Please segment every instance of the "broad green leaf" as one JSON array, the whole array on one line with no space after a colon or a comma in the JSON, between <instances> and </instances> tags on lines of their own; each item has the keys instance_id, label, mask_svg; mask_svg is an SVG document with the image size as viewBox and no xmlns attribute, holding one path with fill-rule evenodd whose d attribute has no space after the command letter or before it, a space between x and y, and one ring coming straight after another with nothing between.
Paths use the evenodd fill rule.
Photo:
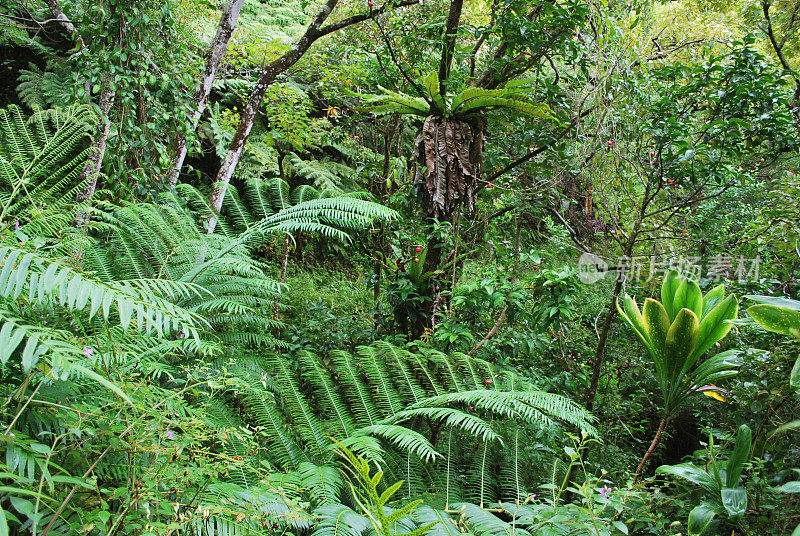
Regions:
<instances>
[{"instance_id":1,"label":"broad green leaf","mask_svg":"<svg viewBox=\"0 0 800 536\"><path fill-rule=\"evenodd\" d=\"M617 301L617 308L620 315L635 331L644 344L650 349L651 343L648 337L646 324L641 312L638 307L634 299L626 293L621 299L622 303L620 307L620 300Z\"/></svg>"},{"instance_id":2,"label":"broad green leaf","mask_svg":"<svg viewBox=\"0 0 800 536\"><path fill-rule=\"evenodd\" d=\"M768 304L760 304L749 307L747 310L748 315L754 319L761 327L768 331L774 332L791 337L796 339L800 339L800 311Z\"/></svg>"},{"instance_id":3,"label":"broad green leaf","mask_svg":"<svg viewBox=\"0 0 800 536\"><path fill-rule=\"evenodd\" d=\"M655 350L659 353L658 358L663 361L664 357L664 350L666 338L670 327L669 317L663 305L657 301L649 298L645 300L642 314L645 322L648 337Z\"/></svg>"},{"instance_id":4,"label":"broad green leaf","mask_svg":"<svg viewBox=\"0 0 800 536\"><path fill-rule=\"evenodd\" d=\"M724 284L720 284L703 296L703 304L701 322L702 324L702 319L706 317L712 309L714 309L718 304L722 302L725 297L724 292L725 289Z\"/></svg>"},{"instance_id":5,"label":"broad green leaf","mask_svg":"<svg viewBox=\"0 0 800 536\"><path fill-rule=\"evenodd\" d=\"M674 270L670 270L665 277L661 289L661 301L670 319L674 318L676 312L673 305L676 293L681 282L678 272Z\"/></svg>"},{"instance_id":6,"label":"broad green leaf","mask_svg":"<svg viewBox=\"0 0 800 536\"><path fill-rule=\"evenodd\" d=\"M726 487L721 490L721 499L723 506L731 519L735 521L743 515L747 507L747 493L745 489L740 487L732 488Z\"/></svg>"},{"instance_id":7,"label":"broad green leaf","mask_svg":"<svg viewBox=\"0 0 800 536\"><path fill-rule=\"evenodd\" d=\"M21 363L25 372L28 372L36 363L41 353L39 350L38 338L38 334L33 334L28 339L21 357Z\"/></svg>"},{"instance_id":8,"label":"broad green leaf","mask_svg":"<svg viewBox=\"0 0 800 536\"><path fill-rule=\"evenodd\" d=\"M706 505L699 505L692 510L689 515L687 528L689 536L700 536L710 527L716 514L713 510Z\"/></svg>"},{"instance_id":9,"label":"broad green leaf","mask_svg":"<svg viewBox=\"0 0 800 536\"><path fill-rule=\"evenodd\" d=\"M787 493L800 493L800 481L793 481L784 484L775 489L777 489L782 492Z\"/></svg>"},{"instance_id":10,"label":"broad green leaf","mask_svg":"<svg viewBox=\"0 0 800 536\"><path fill-rule=\"evenodd\" d=\"M696 281L685 278L683 278L675 294L673 301L673 307L672 311L675 316L670 316L671 321L676 317L681 309L685 308L690 310L696 314L698 318L702 316L702 293Z\"/></svg>"},{"instance_id":11,"label":"broad green leaf","mask_svg":"<svg viewBox=\"0 0 800 536\"><path fill-rule=\"evenodd\" d=\"M733 325L725 321L735 319L738 315L738 301L736 297L731 294L711 311L704 311L705 316L700 323L698 337L697 346L692 357L692 363L716 343L722 339L729 333Z\"/></svg>"},{"instance_id":12,"label":"broad green leaf","mask_svg":"<svg viewBox=\"0 0 800 536\"><path fill-rule=\"evenodd\" d=\"M440 92L440 80L436 71L433 71L421 80L431 98L438 107L440 112L442 113L446 112L444 100Z\"/></svg>"},{"instance_id":13,"label":"broad green leaf","mask_svg":"<svg viewBox=\"0 0 800 536\"><path fill-rule=\"evenodd\" d=\"M8 526L6 518L5 512L0 505L0 536L8 536L9 534Z\"/></svg>"},{"instance_id":14,"label":"broad green leaf","mask_svg":"<svg viewBox=\"0 0 800 536\"><path fill-rule=\"evenodd\" d=\"M718 354L702 362L692 373L692 384L695 389L702 387L707 384L717 382L721 373L726 377L736 375L736 369L741 366L743 361L738 350L733 349Z\"/></svg>"},{"instance_id":15,"label":"broad green leaf","mask_svg":"<svg viewBox=\"0 0 800 536\"><path fill-rule=\"evenodd\" d=\"M792 390L796 390L800 389L800 357L795 362L795 363L790 374L790 387Z\"/></svg>"},{"instance_id":16,"label":"broad green leaf","mask_svg":"<svg viewBox=\"0 0 800 536\"><path fill-rule=\"evenodd\" d=\"M696 484L708 492L715 493L719 491L719 487L710 474L688 463L678 464L679 465L661 466L656 470L656 474L670 474Z\"/></svg>"},{"instance_id":17,"label":"broad green leaf","mask_svg":"<svg viewBox=\"0 0 800 536\"><path fill-rule=\"evenodd\" d=\"M699 322L696 314L692 311L683 307L677 314L675 319L668 331L665 342L665 369L668 378L674 378L684 369L684 365L687 360L692 354L697 344Z\"/></svg>"}]
</instances>

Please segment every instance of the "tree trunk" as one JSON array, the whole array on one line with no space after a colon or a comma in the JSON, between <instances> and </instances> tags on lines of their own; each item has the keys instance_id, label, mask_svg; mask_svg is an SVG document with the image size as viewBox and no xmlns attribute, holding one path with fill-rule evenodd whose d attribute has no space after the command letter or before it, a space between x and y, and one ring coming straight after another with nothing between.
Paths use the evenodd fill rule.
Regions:
<instances>
[{"instance_id":1,"label":"tree trunk","mask_svg":"<svg viewBox=\"0 0 800 536\"><path fill-rule=\"evenodd\" d=\"M279 278L279 283L284 284L287 275L288 261L290 250L291 240L289 234L285 234L284 239L284 245L281 260L281 270ZM274 320L279 321L279 298L276 296L274 303Z\"/></svg>"},{"instance_id":2,"label":"tree trunk","mask_svg":"<svg viewBox=\"0 0 800 536\"><path fill-rule=\"evenodd\" d=\"M452 0L451 2L443 38L443 44L438 75L440 85L439 90L442 95L444 95L446 87L445 87L449 74L455 48L455 43L459 24L463 6L463 0Z\"/></svg>"},{"instance_id":3,"label":"tree trunk","mask_svg":"<svg viewBox=\"0 0 800 536\"><path fill-rule=\"evenodd\" d=\"M278 76L294 65L306 52L317 39L344 28L368 19L384 12L388 3L377 9L349 17L337 22L322 26L337 4L339 0L327 0L296 44L280 57L264 68L252 91L241 117L239 125L217 176L210 195L210 202L215 211L220 212L227 187L242 155L244 147L252 129L257 112L268 88ZM212 214L205 223L208 234L213 234L218 219ZM397 8L416 4L417 0L403 0L393 6Z\"/></svg>"},{"instance_id":4,"label":"tree trunk","mask_svg":"<svg viewBox=\"0 0 800 536\"><path fill-rule=\"evenodd\" d=\"M76 202L78 209L73 224L77 228L82 228L88 219L88 211L79 206L89 200L95 191L104 156L111 123L108 116L114 99L114 94L110 89L111 80L109 76L105 76L103 80L99 103L101 121L91 146L92 151L80 176L80 182L85 186L76 194Z\"/></svg>"},{"instance_id":5,"label":"tree trunk","mask_svg":"<svg viewBox=\"0 0 800 536\"><path fill-rule=\"evenodd\" d=\"M190 129L192 131L196 130L199 121L207 105L211 89L220 63L226 51L231 37L237 23L244 0L229 0L224 9L214 37L206 54L206 65L194 93ZM187 153L186 137L187 133L182 131L177 133L174 143L175 160L168 176L169 189L172 190L177 183L178 177Z\"/></svg>"},{"instance_id":6,"label":"tree trunk","mask_svg":"<svg viewBox=\"0 0 800 536\"><path fill-rule=\"evenodd\" d=\"M661 420L653 441L640 462L636 470L634 477L634 483L637 482L647 460L651 456L658 444L660 438L669 420L668 416L665 415Z\"/></svg>"},{"instance_id":7,"label":"tree trunk","mask_svg":"<svg viewBox=\"0 0 800 536\"><path fill-rule=\"evenodd\" d=\"M619 278L615 285L608 307L608 311L606 316L598 338L598 343L596 348L592 370L592 376L586 398L586 408L590 411L592 411L596 395L604 357L605 348L612 324L616 314L616 302L622 290L623 281Z\"/></svg>"}]
</instances>

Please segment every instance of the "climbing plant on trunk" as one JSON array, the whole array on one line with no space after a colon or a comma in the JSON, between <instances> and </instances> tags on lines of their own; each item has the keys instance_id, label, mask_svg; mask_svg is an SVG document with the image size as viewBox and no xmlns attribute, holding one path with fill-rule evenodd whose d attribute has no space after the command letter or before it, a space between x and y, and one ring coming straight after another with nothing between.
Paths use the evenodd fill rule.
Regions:
<instances>
[{"instance_id":1,"label":"climbing plant on trunk","mask_svg":"<svg viewBox=\"0 0 800 536\"><path fill-rule=\"evenodd\" d=\"M547 104L532 102L524 85L511 84L503 89L466 88L450 99L442 91L442 84L437 73L432 71L418 85L424 95L417 97L389 91L367 98L366 103L374 114L409 114L424 118L414 142L414 159L417 164L413 182L418 192L423 213L428 224L432 225L438 222L452 222L456 212L462 210L469 215L473 213L477 194L483 184L482 178L484 143L487 126L487 116L495 110L505 109L547 120L552 114ZM430 298L421 303L425 314L414 314L412 335L417 337L434 324L434 305L439 299L444 285L432 278L427 281L428 289L420 289ZM438 234L433 234L427 243L424 271L435 274L442 269L444 244Z\"/></svg>"}]
</instances>

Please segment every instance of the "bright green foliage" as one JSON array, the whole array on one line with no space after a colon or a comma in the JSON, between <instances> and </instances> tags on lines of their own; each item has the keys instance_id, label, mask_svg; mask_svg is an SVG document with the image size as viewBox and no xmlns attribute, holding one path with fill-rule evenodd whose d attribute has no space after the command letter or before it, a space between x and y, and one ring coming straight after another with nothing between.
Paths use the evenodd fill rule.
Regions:
<instances>
[{"instance_id":1,"label":"bright green foliage","mask_svg":"<svg viewBox=\"0 0 800 536\"><path fill-rule=\"evenodd\" d=\"M219 234L245 242L266 233L284 232L291 233L296 231L318 233L326 237L349 241L351 237L344 231L365 229L377 221L390 221L398 217L396 212L379 204L352 196L341 196L308 200L275 212L271 200L267 201L265 194L270 184L251 182L247 195L256 200L251 209L254 214L245 214L246 210L240 204L232 203L231 221L221 218L217 228ZM218 216L204 195L194 187L186 184L180 184L175 188L204 219L211 215ZM246 232L238 232L238 226L247 225ZM263 211L264 217L258 217Z\"/></svg>"},{"instance_id":2,"label":"bright green foliage","mask_svg":"<svg viewBox=\"0 0 800 536\"><path fill-rule=\"evenodd\" d=\"M492 90L476 87L468 87L449 100L439 92L439 80L437 72L432 72L421 81L426 94L421 97L414 97L382 88L383 94L368 97L365 101L366 106L371 113L378 115L393 113L416 115L420 116L437 115L467 119L474 116L479 116L490 110L502 108L539 118L550 117L550 108L545 104L532 102L529 95L521 85L515 85L505 88Z\"/></svg>"},{"instance_id":3,"label":"bright green foliage","mask_svg":"<svg viewBox=\"0 0 800 536\"><path fill-rule=\"evenodd\" d=\"M800 301L783 298L750 295L746 296L759 304L748 307L747 312L750 317L765 330L800 339ZM800 389L800 357L795 363L790 375L790 387L794 390Z\"/></svg>"},{"instance_id":4,"label":"bright green foliage","mask_svg":"<svg viewBox=\"0 0 800 536\"><path fill-rule=\"evenodd\" d=\"M77 106L66 109L41 110L26 119L19 107L11 105L8 109L0 109L0 226L32 222L35 229L31 228L30 232L53 231L69 220L76 191L82 186L77 181L88 155L87 133L97 119L89 106ZM16 221L7 221L11 216Z\"/></svg>"},{"instance_id":5,"label":"bright green foliage","mask_svg":"<svg viewBox=\"0 0 800 536\"><path fill-rule=\"evenodd\" d=\"M404 476L410 488L441 493L444 488L456 485L451 471L480 467L476 474L467 478L468 496L479 496L492 475L481 459L509 441L504 421L549 428L559 420L594 435L594 418L578 405L562 396L537 390L513 372L499 370L489 363L461 354L449 356L436 352L416 353L380 341L371 346L360 347L355 355L340 351L322 357L303 351L291 356L274 356L265 360L254 359L225 365L225 369L236 379L226 397L234 397L262 432L269 447L269 460L277 466L297 467L306 460L321 466L331 462L333 444L330 437L336 437L348 448L374 460L380 460L385 472ZM450 439L443 444L433 437L459 438L464 449L454 449ZM517 496L521 490L500 489L501 496ZM428 462L427 466L414 463L412 471L407 464L415 460Z\"/></svg>"},{"instance_id":6,"label":"bright green foliage","mask_svg":"<svg viewBox=\"0 0 800 536\"><path fill-rule=\"evenodd\" d=\"M724 286L720 285L703 295L697 283L679 275L676 271L670 271L663 281L661 290L662 302L647 298L641 311L634 300L626 294L616 305L620 315L634 330L653 358L666 415L673 415L693 395L711 387L716 382L735 375L740 362L736 351L723 352L694 367L702 355L728 334L733 326L726 321L735 319L738 314L738 299L732 294L725 297Z\"/></svg>"},{"instance_id":7,"label":"bright green foliage","mask_svg":"<svg viewBox=\"0 0 800 536\"><path fill-rule=\"evenodd\" d=\"M733 451L726 463L717 460L713 450L713 435L710 436L709 447L710 462L705 470L690 463L659 467L656 472L675 476L696 485L706 492L708 498L690 512L688 522L688 531L691 536L697 536L710 533L715 515L726 515L733 521L741 518L747 508L747 490L739 485L742 473L749 459L753 433L747 425L741 425L737 432Z\"/></svg>"},{"instance_id":8,"label":"bright green foliage","mask_svg":"<svg viewBox=\"0 0 800 536\"><path fill-rule=\"evenodd\" d=\"M411 514L423 501L418 499L409 503L402 507L387 514L386 507L403 484L402 479L381 492L379 490L383 476L383 471L379 470L372 476L370 463L362 457L356 455L341 443L337 443L338 451L345 460L347 469L351 471L358 487L350 481L350 489L355 500L369 519L377 534L384 536L402 536L397 530L397 523L403 518ZM422 536L431 530L440 521L434 521L401 534L403 536Z\"/></svg>"}]
</instances>

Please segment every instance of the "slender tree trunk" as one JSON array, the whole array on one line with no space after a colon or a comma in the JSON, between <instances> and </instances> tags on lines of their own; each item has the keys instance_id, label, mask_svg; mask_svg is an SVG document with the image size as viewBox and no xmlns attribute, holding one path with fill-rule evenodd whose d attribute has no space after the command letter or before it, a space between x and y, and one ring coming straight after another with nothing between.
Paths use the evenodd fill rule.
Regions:
<instances>
[{"instance_id":1,"label":"slender tree trunk","mask_svg":"<svg viewBox=\"0 0 800 536\"><path fill-rule=\"evenodd\" d=\"M383 202L388 194L388 176L391 166L390 161L392 144L396 133L399 135L399 128L400 122L399 115L395 114L393 117L393 124L387 127L384 137L384 144L382 174L374 183L373 192L379 202ZM374 244L374 251L375 259L373 269L373 297L375 305L374 324L376 329L379 327L382 319L378 306L380 297L382 268L381 258L384 256L386 227L385 223L381 223Z\"/></svg>"},{"instance_id":2,"label":"slender tree trunk","mask_svg":"<svg viewBox=\"0 0 800 536\"><path fill-rule=\"evenodd\" d=\"M444 94L445 90L445 85L448 78L455 48L455 43L463 6L463 0L452 0L449 11L444 34L443 45L438 75L440 86L440 93Z\"/></svg>"},{"instance_id":3,"label":"slender tree trunk","mask_svg":"<svg viewBox=\"0 0 800 536\"><path fill-rule=\"evenodd\" d=\"M654 438L639 464L634 475L634 483L636 483L647 461L654 451L658 444L660 438L669 421L669 417L665 415L660 422L660 423Z\"/></svg>"},{"instance_id":4,"label":"slender tree trunk","mask_svg":"<svg viewBox=\"0 0 800 536\"><path fill-rule=\"evenodd\" d=\"M88 219L88 211L79 206L90 199L96 190L97 182L105 152L107 139L110 131L110 125L109 112L113 104L114 94L110 89L111 80L109 76L104 76L99 102L99 106L101 114L101 122L91 145L92 151L80 176L80 181L85 186L76 194L76 203L79 207L73 223L76 228L82 228Z\"/></svg>"},{"instance_id":5,"label":"slender tree trunk","mask_svg":"<svg viewBox=\"0 0 800 536\"><path fill-rule=\"evenodd\" d=\"M307 51L316 40L336 31L368 19L384 12L388 3L367 13L358 14L328 25L322 26L337 4L339 0L328 0L323 5L298 42L280 57L264 68L252 91L241 117L239 125L217 176L210 195L210 203L216 211L220 212L227 187L242 155L245 144L250 134L261 103L269 86L273 83L277 76L283 73L295 64ZM212 214L205 223L208 234L213 233L218 219ZM396 8L417 4L417 0L402 0L393 6Z\"/></svg>"},{"instance_id":6,"label":"slender tree trunk","mask_svg":"<svg viewBox=\"0 0 800 536\"><path fill-rule=\"evenodd\" d=\"M612 324L617 312L616 307L616 301L621 293L623 282L619 278L615 284L611 299L608 305L608 310L598 337L598 341L595 353L590 384L586 397L586 406L589 411L592 411L596 395L604 357L605 348Z\"/></svg>"},{"instance_id":7,"label":"slender tree trunk","mask_svg":"<svg viewBox=\"0 0 800 536\"><path fill-rule=\"evenodd\" d=\"M289 235L285 233L284 240L284 245L281 260L281 270L279 278L279 283L284 284L287 275L288 261L291 241ZM274 304L274 319L276 322L279 318L279 299L276 297Z\"/></svg>"},{"instance_id":8,"label":"slender tree trunk","mask_svg":"<svg viewBox=\"0 0 800 536\"><path fill-rule=\"evenodd\" d=\"M83 51L86 47L85 43L81 35L77 31L74 25L64 13L57 0L45 0L48 6L53 14L56 21L68 34L72 38L77 42L78 42L80 50Z\"/></svg>"},{"instance_id":9,"label":"slender tree trunk","mask_svg":"<svg viewBox=\"0 0 800 536\"><path fill-rule=\"evenodd\" d=\"M228 45L237 22L244 0L229 0L224 9L214 38L206 54L206 64L195 90L192 105L192 112L190 126L191 131L195 130L208 103L210 93L219 65L227 50ZM177 183L178 177L187 153L186 132L179 131L176 136L174 143L175 160L168 176L169 189L172 190Z\"/></svg>"}]
</instances>

